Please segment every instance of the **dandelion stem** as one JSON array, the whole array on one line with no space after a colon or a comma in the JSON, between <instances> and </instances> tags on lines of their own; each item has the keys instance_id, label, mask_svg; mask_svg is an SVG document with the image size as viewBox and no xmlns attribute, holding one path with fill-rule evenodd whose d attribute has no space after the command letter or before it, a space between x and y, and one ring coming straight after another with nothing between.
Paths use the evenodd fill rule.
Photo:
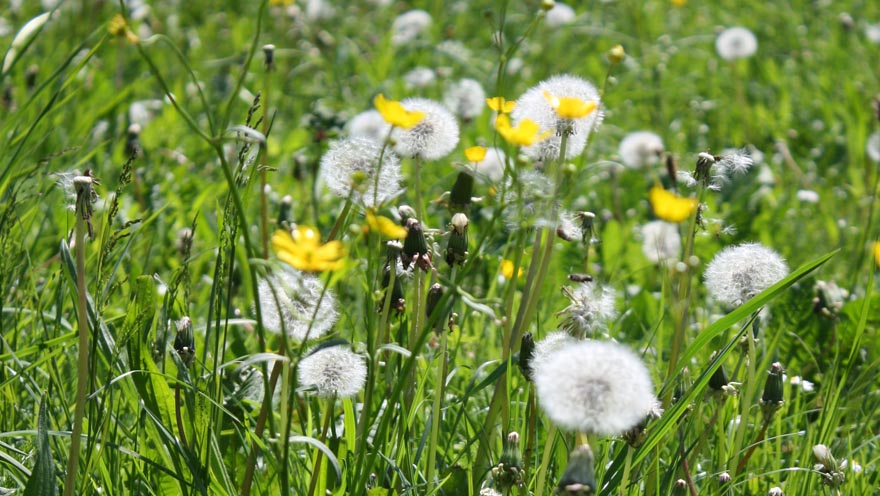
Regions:
<instances>
[{"instance_id":1,"label":"dandelion stem","mask_svg":"<svg viewBox=\"0 0 880 496\"><path fill-rule=\"evenodd\" d=\"M553 447L557 432L556 425L551 423L546 435L545 445L542 454L542 458L537 475L537 486L534 494L539 495L548 494L544 489L546 482L546 475L553 452Z\"/></svg>"},{"instance_id":2,"label":"dandelion stem","mask_svg":"<svg viewBox=\"0 0 880 496\"><path fill-rule=\"evenodd\" d=\"M338 216L330 233L329 233L327 241L333 241L339 233L342 227L345 223L351 209L352 205L352 199L350 194L344 205L343 209Z\"/></svg>"},{"instance_id":3,"label":"dandelion stem","mask_svg":"<svg viewBox=\"0 0 880 496\"><path fill-rule=\"evenodd\" d=\"M332 413L335 397L335 395L327 399L327 404L323 414L323 424L319 439L321 443L326 444L327 433L329 432L330 423L333 416ZM315 491L316 486L321 473L322 458L323 452L319 449L317 449L316 458L307 494L311 495L316 494Z\"/></svg>"}]
</instances>

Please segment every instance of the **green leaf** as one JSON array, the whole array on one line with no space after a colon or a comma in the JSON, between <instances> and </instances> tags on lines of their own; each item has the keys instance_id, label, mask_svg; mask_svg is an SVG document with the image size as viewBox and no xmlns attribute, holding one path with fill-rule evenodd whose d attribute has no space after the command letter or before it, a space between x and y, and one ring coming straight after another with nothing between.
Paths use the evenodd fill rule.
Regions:
<instances>
[{"instance_id":1,"label":"green leaf","mask_svg":"<svg viewBox=\"0 0 880 496\"><path fill-rule=\"evenodd\" d=\"M37 452L35 465L24 491L24 496L53 496L58 494L58 484L55 474L55 469L48 437L48 424L46 395L44 394L41 399L37 423Z\"/></svg>"}]
</instances>

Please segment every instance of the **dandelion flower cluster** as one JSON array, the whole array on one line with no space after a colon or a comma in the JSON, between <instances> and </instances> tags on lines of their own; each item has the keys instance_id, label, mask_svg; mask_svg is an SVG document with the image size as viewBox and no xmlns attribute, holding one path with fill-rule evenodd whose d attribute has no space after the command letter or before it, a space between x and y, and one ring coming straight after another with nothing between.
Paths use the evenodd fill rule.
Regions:
<instances>
[{"instance_id":1,"label":"dandelion flower cluster","mask_svg":"<svg viewBox=\"0 0 880 496\"><path fill-rule=\"evenodd\" d=\"M363 387L366 379L367 371L363 357L353 352L344 346L334 346L313 351L299 362L299 382L302 387L315 388L319 397L335 397L346 398L356 396Z\"/></svg>"},{"instance_id":2,"label":"dandelion flower cluster","mask_svg":"<svg viewBox=\"0 0 880 496\"><path fill-rule=\"evenodd\" d=\"M756 36L749 30L743 27L733 27L725 30L718 35L715 45L716 51L721 58L727 60L736 60L750 57L756 53L758 44Z\"/></svg>"},{"instance_id":3,"label":"dandelion flower cluster","mask_svg":"<svg viewBox=\"0 0 880 496\"><path fill-rule=\"evenodd\" d=\"M395 149L400 155L408 157L416 157L428 160L435 160L443 157L450 153L457 145L459 140L459 128L455 117L442 105L432 100L421 98L410 98L399 102L407 111L423 113L424 117L415 125L407 129L395 128L392 133L392 138L395 143Z\"/></svg>"},{"instance_id":4,"label":"dandelion flower cluster","mask_svg":"<svg viewBox=\"0 0 880 496\"><path fill-rule=\"evenodd\" d=\"M787 265L781 256L773 250L759 243L745 243L740 245L726 248L719 252L707 266L704 276L706 287L714 299L733 306L738 306L784 278L789 272Z\"/></svg>"},{"instance_id":5,"label":"dandelion flower cluster","mask_svg":"<svg viewBox=\"0 0 880 496\"><path fill-rule=\"evenodd\" d=\"M278 334L284 332L293 339L299 342L323 336L332 328L338 319L337 300L333 291L325 288L318 277L288 268L284 268L259 281L257 291L265 330Z\"/></svg>"},{"instance_id":6,"label":"dandelion flower cluster","mask_svg":"<svg viewBox=\"0 0 880 496\"><path fill-rule=\"evenodd\" d=\"M578 77L569 75L556 75L527 90L517 101L511 115L517 125L522 121L527 120L536 123L541 131L552 133L549 137L522 149L529 158L546 160L559 158L563 134L567 135L565 158L573 158L582 153L592 130L598 126L602 119L599 93L594 85ZM581 117L573 118L562 118L552 103L564 100L596 107Z\"/></svg>"},{"instance_id":7,"label":"dandelion flower cluster","mask_svg":"<svg viewBox=\"0 0 880 496\"><path fill-rule=\"evenodd\" d=\"M627 167L635 169L640 169L658 163L664 151L664 146L661 137L654 133L649 131L637 131L628 134L620 143L618 151L622 163Z\"/></svg>"},{"instance_id":8,"label":"dandelion flower cluster","mask_svg":"<svg viewBox=\"0 0 880 496\"><path fill-rule=\"evenodd\" d=\"M640 228L640 232L642 239L642 250L646 258L655 264L666 263L677 260L680 256L682 248L681 243L681 237L677 225L672 223L667 222L660 220L648 222Z\"/></svg>"},{"instance_id":9,"label":"dandelion flower cluster","mask_svg":"<svg viewBox=\"0 0 880 496\"><path fill-rule=\"evenodd\" d=\"M393 45L400 46L412 42L428 29L432 22L432 16L427 12L420 9L415 9L404 13L398 16L394 21L391 28L392 34L391 41Z\"/></svg>"},{"instance_id":10,"label":"dandelion flower cluster","mask_svg":"<svg viewBox=\"0 0 880 496\"><path fill-rule=\"evenodd\" d=\"M622 345L613 342L593 341L584 341L563 346L547 355L535 370L534 379L538 398L541 406L551 420L560 427L570 430L601 435L618 435L631 429L643 421L655 406L654 387L648 370L640 358Z\"/></svg>"},{"instance_id":11,"label":"dandelion flower cluster","mask_svg":"<svg viewBox=\"0 0 880 496\"><path fill-rule=\"evenodd\" d=\"M368 207L374 207L398 195L402 190L400 183L402 177L399 158L390 150L382 151L383 145L379 142L365 137L350 137L332 143L320 161L320 179L334 194L342 198L351 198L355 203ZM380 166L380 155L382 162Z\"/></svg>"},{"instance_id":12,"label":"dandelion flower cluster","mask_svg":"<svg viewBox=\"0 0 880 496\"><path fill-rule=\"evenodd\" d=\"M614 319L617 315L614 290L591 281L587 281L579 284L573 289L564 286L563 292L570 302L569 306L557 314L564 317L561 327L571 332L584 336L593 335L597 330L605 328L607 322Z\"/></svg>"},{"instance_id":13,"label":"dandelion flower cluster","mask_svg":"<svg viewBox=\"0 0 880 496\"><path fill-rule=\"evenodd\" d=\"M446 107L456 115L465 120L471 120L479 116L483 110L483 105L486 97L485 92L481 84L477 80L465 78L451 84L445 92L443 102Z\"/></svg>"}]
</instances>

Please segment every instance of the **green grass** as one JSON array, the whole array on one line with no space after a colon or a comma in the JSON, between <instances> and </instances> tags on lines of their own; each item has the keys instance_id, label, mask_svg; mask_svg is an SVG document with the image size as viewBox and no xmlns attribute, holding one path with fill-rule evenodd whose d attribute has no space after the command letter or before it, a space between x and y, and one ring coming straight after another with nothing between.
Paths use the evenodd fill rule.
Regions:
<instances>
[{"instance_id":1,"label":"green grass","mask_svg":"<svg viewBox=\"0 0 880 496\"><path fill-rule=\"evenodd\" d=\"M249 484L251 494L478 494L481 484L491 485L508 432L519 432L524 484L503 494L552 494L576 441L592 444L599 495L764 494L777 485L788 494L874 494L878 479L880 299L871 244L880 237L879 167L866 154L867 137L880 128L872 102L880 92L879 46L866 37L865 25L880 22L880 6L874 2L691 2L679 7L664 1L586 2L571 25L549 28L539 16L541 2L396 2L384 8L354 1L327 19L306 19L307 1L290 8L261 2L154 2L145 16L127 20L138 43L107 31L121 5L67 0L32 38L15 43L0 76L0 449L0 487L25 494L241 494ZM288 221L317 228L326 239L344 210L342 201L315 184L319 159L347 120L370 107L378 92L396 101L412 95L442 100L445 85L466 76L512 101L544 78L564 72L581 76L603 87L605 118L582 155L567 164L544 164L559 175L562 208L596 212L596 244L550 238L545 269L539 266L548 243L533 226L512 231L505 227L496 192L477 182L470 217L468 258L453 271L443 259L453 210L437 200L452 187L470 145L500 146L517 155L494 131L491 110L461 125L461 142L449 157L424 164L418 197L410 173L416 162L404 158L405 193L378 212L385 215L422 197L435 271L402 282L407 309L396 314L381 285L387 240L366 231L363 209L353 207L337 236L348 251L342 269L318 275L339 297L340 320L324 340L345 339L367 360L366 388L353 399L322 398L298 385L298 361L318 343L299 344L263 329L256 281L282 264L263 244L263 228L274 232L283 196L293 197ZM561 324L569 273L586 273L615 290L618 313L606 335L643 354L666 412L648 423L640 445L557 430L535 402L534 389L517 367L521 333L541 338ZM707 221L692 243L698 263L683 273L647 261L635 231L654 216L646 194L658 180L671 185L664 169L616 169L617 147L624 135L643 128L657 132L680 170L693 170L698 152L753 147L764 159L719 192L703 194ZM709 298L701 273L721 248L747 241L761 242L782 254L792 275L734 310ZM75 243L76 216L62 178L88 169L99 181L89 242ZM815 384L812 391L786 383L783 406L765 424L759 400L772 362ZM718 58L713 45L720 27L747 26L759 39L755 57L730 63ZM431 12L433 24L417 41L394 47L389 30L394 18L413 7ZM847 459L846 480L838 490L822 485L812 450L826 444L838 461ZM10 47L17 31L44 11L38 1L0 8L11 30L0 33L0 47ZM177 321L186 315L193 320L195 362L188 368L174 350ZM818 311L816 282L835 282L849 293L830 313ZM143 102L151 115L137 139L139 154L127 151L130 107ZM65 486L77 402L85 406L73 488ZM740 386L733 397L708 391L709 377L722 365ZM403 76L419 65L437 70L437 80L424 88L407 88ZM433 313L415 315L425 304L417 284L446 287ZM517 283L500 277L504 258L525 268ZM611 66L605 53L617 43L626 47L626 60ZM760 308L760 340L741 347ZM266 71L262 45L276 44L274 70ZM79 360L81 332L88 331L88 360ZM682 348L674 364L673 341L683 321ZM816 191L819 203L799 201L798 190ZM88 372L84 398L77 395L78 372ZM191 247L178 243L182 228L193 229ZM264 215L260 190L263 173L268 187ZM516 162L517 173L536 167L529 160ZM856 21L849 29L839 19L844 11ZM521 69L498 71L516 57ZM501 51L492 41L498 31L505 35ZM85 275L85 292L77 291L77 274Z\"/></svg>"}]
</instances>

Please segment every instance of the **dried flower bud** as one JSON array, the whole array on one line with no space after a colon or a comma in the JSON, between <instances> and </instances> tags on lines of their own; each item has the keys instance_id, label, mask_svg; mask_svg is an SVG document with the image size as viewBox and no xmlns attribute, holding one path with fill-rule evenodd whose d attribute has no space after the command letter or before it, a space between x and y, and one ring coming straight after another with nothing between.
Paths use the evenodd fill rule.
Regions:
<instances>
[{"instance_id":1,"label":"dried flower bud","mask_svg":"<svg viewBox=\"0 0 880 496\"><path fill-rule=\"evenodd\" d=\"M406 220L405 226L408 232L404 242L402 258L405 267L408 268L415 262L416 266L425 271L431 269L431 255L420 223L415 217L411 217Z\"/></svg>"},{"instance_id":2,"label":"dried flower bud","mask_svg":"<svg viewBox=\"0 0 880 496\"><path fill-rule=\"evenodd\" d=\"M562 477L557 486L557 490L559 494L570 495L584 495L593 494L597 487L594 469L594 457L589 445L583 444L574 449L570 454L568 464Z\"/></svg>"},{"instance_id":3,"label":"dried flower bud","mask_svg":"<svg viewBox=\"0 0 880 496\"><path fill-rule=\"evenodd\" d=\"M176 322L177 333L173 344L174 350L180 358L183 363L186 367L190 367L194 361L195 355L195 345L191 319L185 316Z\"/></svg>"},{"instance_id":4,"label":"dried flower bud","mask_svg":"<svg viewBox=\"0 0 880 496\"><path fill-rule=\"evenodd\" d=\"M263 46L263 50L265 58L267 71L270 71L274 69L274 57L276 48L274 44L267 44Z\"/></svg>"},{"instance_id":5,"label":"dried flower bud","mask_svg":"<svg viewBox=\"0 0 880 496\"><path fill-rule=\"evenodd\" d=\"M431 319L446 290L442 285L435 283L429 289L426 300L426 305L425 309L427 318ZM440 333L443 327L443 316L439 314L436 318L434 328L435 332Z\"/></svg>"},{"instance_id":6,"label":"dried flower bud","mask_svg":"<svg viewBox=\"0 0 880 496\"><path fill-rule=\"evenodd\" d=\"M282 199L279 206L278 225L280 229L290 230L291 221L292 199L291 195L285 195Z\"/></svg>"},{"instance_id":7,"label":"dried flower bud","mask_svg":"<svg viewBox=\"0 0 880 496\"><path fill-rule=\"evenodd\" d=\"M453 216L451 223L450 235L448 241L445 260L450 265L458 264L462 265L466 259L468 254L468 219L466 215L462 213L458 213Z\"/></svg>"},{"instance_id":8,"label":"dried flower bud","mask_svg":"<svg viewBox=\"0 0 880 496\"><path fill-rule=\"evenodd\" d=\"M770 416L783 405L783 367L778 361L771 365L765 385L761 401L764 412L766 416Z\"/></svg>"},{"instance_id":9,"label":"dried flower bud","mask_svg":"<svg viewBox=\"0 0 880 496\"><path fill-rule=\"evenodd\" d=\"M454 212L463 211L467 209L472 203L473 194L474 176L470 173L466 171L460 171L452 188L450 193L449 204L450 209Z\"/></svg>"}]
</instances>

